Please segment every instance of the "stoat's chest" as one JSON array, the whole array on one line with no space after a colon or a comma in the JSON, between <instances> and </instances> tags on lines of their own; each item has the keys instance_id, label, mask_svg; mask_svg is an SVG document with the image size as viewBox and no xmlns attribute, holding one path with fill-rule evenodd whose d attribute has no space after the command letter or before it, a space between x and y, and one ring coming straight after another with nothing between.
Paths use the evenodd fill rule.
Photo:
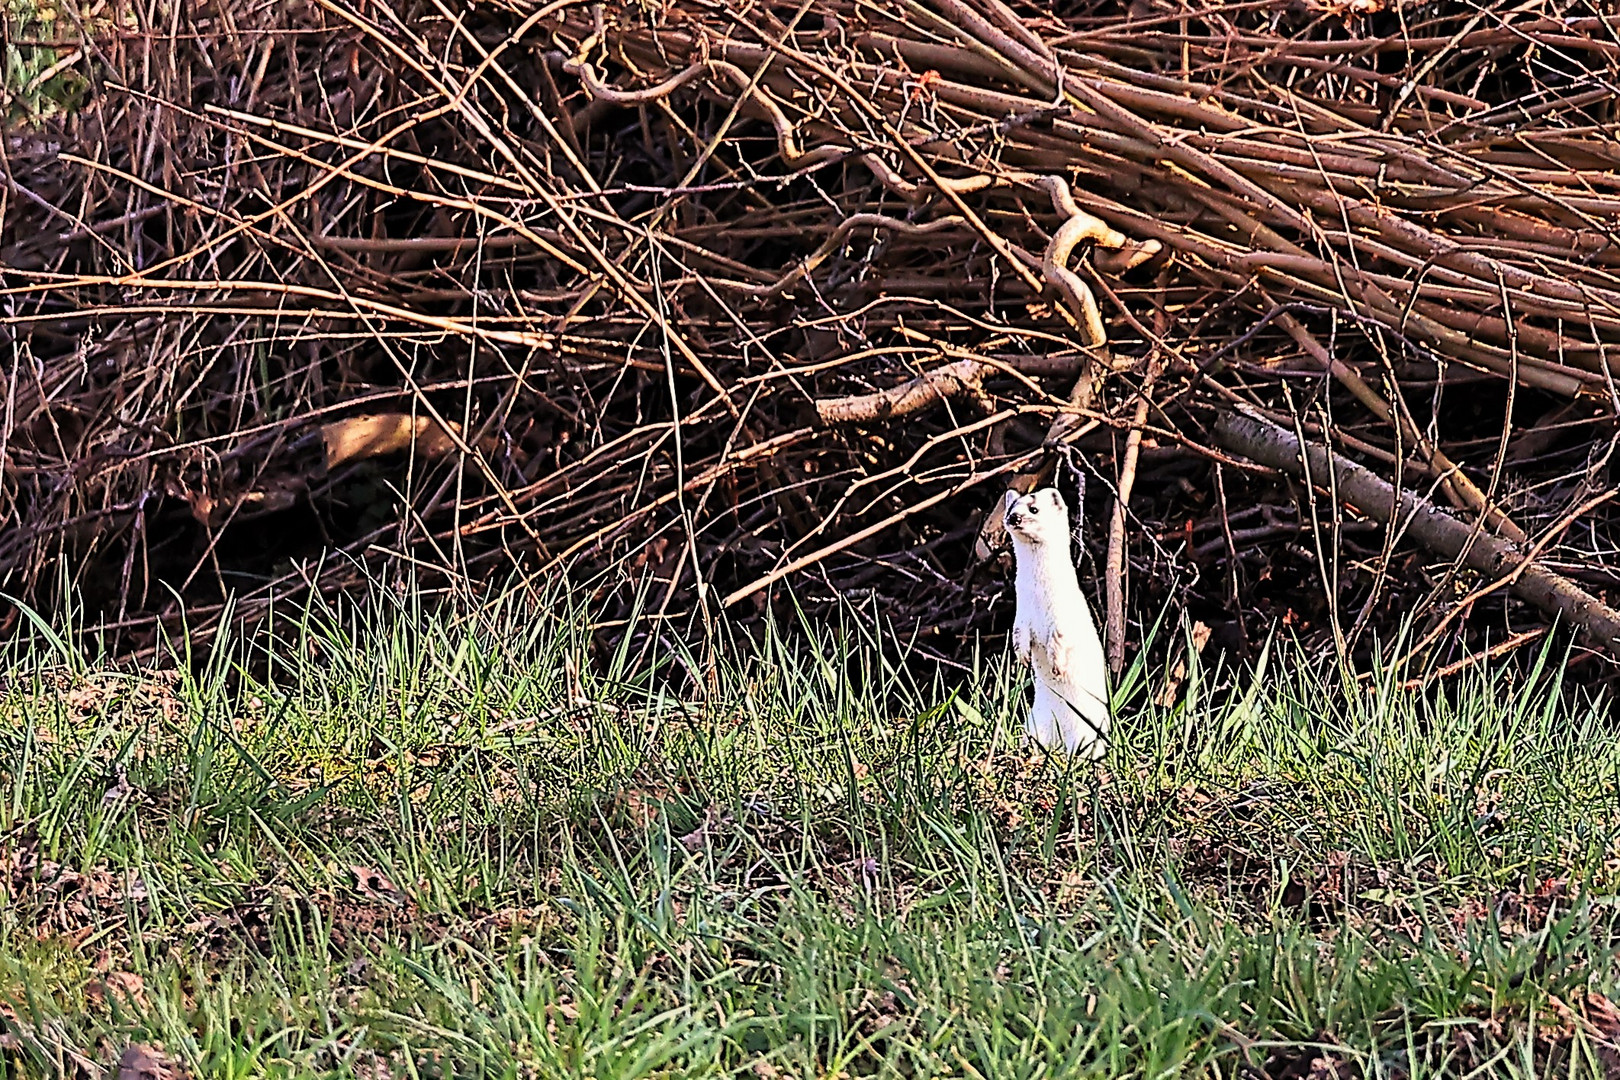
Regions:
<instances>
[{"instance_id":1,"label":"stoat's chest","mask_svg":"<svg viewBox=\"0 0 1620 1080\"><path fill-rule=\"evenodd\" d=\"M1075 570L1067 561L1049 557L1045 558L1028 557L1020 550L1016 578L1017 621L1033 629L1044 628L1049 633L1051 628L1077 613L1068 612L1080 598Z\"/></svg>"}]
</instances>

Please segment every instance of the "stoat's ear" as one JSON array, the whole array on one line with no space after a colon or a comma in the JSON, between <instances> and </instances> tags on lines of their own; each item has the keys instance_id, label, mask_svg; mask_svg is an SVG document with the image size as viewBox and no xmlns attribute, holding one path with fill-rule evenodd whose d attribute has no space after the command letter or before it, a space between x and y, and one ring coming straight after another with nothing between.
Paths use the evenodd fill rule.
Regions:
<instances>
[{"instance_id":1,"label":"stoat's ear","mask_svg":"<svg viewBox=\"0 0 1620 1080\"><path fill-rule=\"evenodd\" d=\"M1011 511L1020 498L1020 493L1015 489L1009 488L1005 495L1003 509L1004 514Z\"/></svg>"},{"instance_id":2,"label":"stoat's ear","mask_svg":"<svg viewBox=\"0 0 1620 1080\"><path fill-rule=\"evenodd\" d=\"M1057 508L1061 510L1068 510L1065 501L1057 488L1049 488L1047 492L1050 498L1050 502Z\"/></svg>"}]
</instances>

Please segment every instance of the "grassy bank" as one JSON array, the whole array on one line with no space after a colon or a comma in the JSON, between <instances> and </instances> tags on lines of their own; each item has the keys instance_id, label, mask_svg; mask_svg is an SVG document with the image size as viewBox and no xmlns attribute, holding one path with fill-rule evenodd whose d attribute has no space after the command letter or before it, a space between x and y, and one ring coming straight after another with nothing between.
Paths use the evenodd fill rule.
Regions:
<instances>
[{"instance_id":1,"label":"grassy bank","mask_svg":"<svg viewBox=\"0 0 1620 1080\"><path fill-rule=\"evenodd\" d=\"M998 658L926 679L861 624L780 634L720 675L707 701L677 700L627 673L684 663L680 655L591 657L568 605L490 607L462 619L425 616L410 599L383 591L360 613L304 612L276 623L267 637L163 670L114 672L50 649L10 657L0 701L0 1074L94 1075L139 1041L203 1076L1182 1076L1599 1075L1616 1064L1614 916L1618 751L1606 713L1540 679L1468 677L1437 696L1305 669L1279 648L1258 678L1194 677L1164 706L1154 678L1127 684L1118 739L1100 772L1029 761L1015 750L1019 677Z\"/></svg>"}]
</instances>

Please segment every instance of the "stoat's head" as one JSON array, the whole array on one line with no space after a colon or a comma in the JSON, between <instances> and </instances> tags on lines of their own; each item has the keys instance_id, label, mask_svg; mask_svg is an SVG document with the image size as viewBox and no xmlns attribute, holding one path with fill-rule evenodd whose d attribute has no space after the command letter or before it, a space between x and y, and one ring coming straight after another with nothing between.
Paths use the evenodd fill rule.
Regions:
<instances>
[{"instance_id":1,"label":"stoat's head","mask_svg":"<svg viewBox=\"0 0 1620 1080\"><path fill-rule=\"evenodd\" d=\"M1007 493L1005 520L1009 534L1015 541L1034 546L1053 544L1066 551L1070 536L1068 508L1056 488L1043 488L1022 496L1013 490Z\"/></svg>"}]
</instances>

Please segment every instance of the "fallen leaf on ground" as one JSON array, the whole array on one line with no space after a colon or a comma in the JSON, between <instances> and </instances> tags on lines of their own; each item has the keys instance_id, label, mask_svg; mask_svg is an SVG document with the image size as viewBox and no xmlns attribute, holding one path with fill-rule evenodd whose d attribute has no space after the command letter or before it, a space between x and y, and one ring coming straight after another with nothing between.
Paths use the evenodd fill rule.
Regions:
<instances>
[{"instance_id":1,"label":"fallen leaf on ground","mask_svg":"<svg viewBox=\"0 0 1620 1080\"><path fill-rule=\"evenodd\" d=\"M373 868L358 865L354 865L349 868L356 879L359 890L370 899L378 900L397 905L403 905L407 899L404 893L385 875Z\"/></svg>"},{"instance_id":2,"label":"fallen leaf on ground","mask_svg":"<svg viewBox=\"0 0 1620 1080\"><path fill-rule=\"evenodd\" d=\"M130 1045L119 1058L116 1080L180 1080L188 1075L183 1066L150 1047L137 1043Z\"/></svg>"},{"instance_id":3,"label":"fallen leaf on ground","mask_svg":"<svg viewBox=\"0 0 1620 1080\"><path fill-rule=\"evenodd\" d=\"M85 994L95 1005L102 1006L110 999L121 1004L133 1004L145 1007L144 982L137 973L124 971L112 971L100 978L91 980L86 986Z\"/></svg>"},{"instance_id":4,"label":"fallen leaf on ground","mask_svg":"<svg viewBox=\"0 0 1620 1080\"><path fill-rule=\"evenodd\" d=\"M732 823L733 819L731 814L722 812L716 807L712 806L706 811L704 820L691 832L680 837L680 843L690 852L694 852L705 846L718 830Z\"/></svg>"},{"instance_id":5,"label":"fallen leaf on ground","mask_svg":"<svg viewBox=\"0 0 1620 1080\"><path fill-rule=\"evenodd\" d=\"M1594 1039L1596 1054L1603 1076L1611 1078L1620 1077L1620 1008L1606 996L1595 991L1587 994L1585 1002L1584 1017L1586 1025Z\"/></svg>"}]
</instances>

